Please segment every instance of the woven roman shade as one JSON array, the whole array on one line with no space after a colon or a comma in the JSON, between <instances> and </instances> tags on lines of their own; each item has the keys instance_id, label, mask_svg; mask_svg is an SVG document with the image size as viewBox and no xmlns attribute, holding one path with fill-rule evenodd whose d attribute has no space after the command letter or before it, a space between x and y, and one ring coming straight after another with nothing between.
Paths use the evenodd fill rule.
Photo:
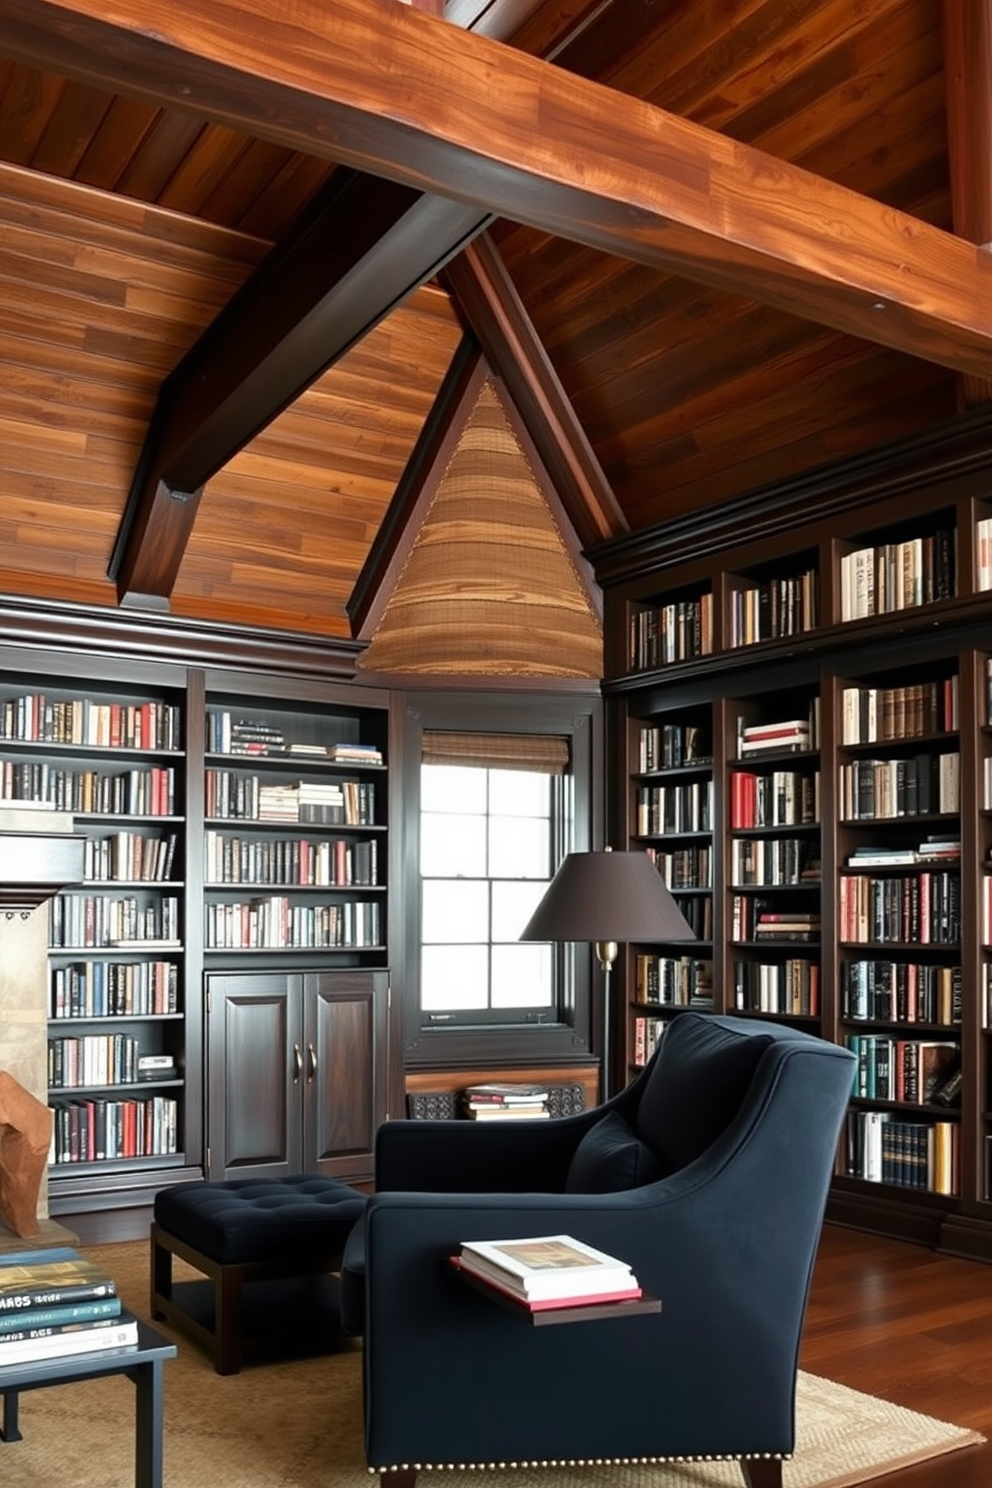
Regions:
<instances>
[{"instance_id":1,"label":"woven roman shade","mask_svg":"<svg viewBox=\"0 0 992 1488\"><path fill-rule=\"evenodd\" d=\"M487 378L436 489L408 557L360 664L363 669L390 673L589 678L602 677L602 633L600 623L543 492L540 481L511 426L493 381Z\"/></svg>"},{"instance_id":2,"label":"woven roman shade","mask_svg":"<svg viewBox=\"0 0 992 1488\"><path fill-rule=\"evenodd\" d=\"M559 736L440 732L426 730L422 736L422 763L433 765L448 765L503 769L514 769L558 775L565 774L569 765L568 740Z\"/></svg>"}]
</instances>

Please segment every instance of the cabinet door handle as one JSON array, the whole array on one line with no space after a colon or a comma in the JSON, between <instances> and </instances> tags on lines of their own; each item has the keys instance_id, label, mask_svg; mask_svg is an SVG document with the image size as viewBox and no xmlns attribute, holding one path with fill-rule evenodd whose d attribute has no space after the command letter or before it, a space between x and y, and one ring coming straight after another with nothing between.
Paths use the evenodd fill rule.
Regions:
<instances>
[{"instance_id":1,"label":"cabinet door handle","mask_svg":"<svg viewBox=\"0 0 992 1488\"><path fill-rule=\"evenodd\" d=\"M317 1071L317 1058L313 1042L308 1045L309 1068L308 1077L308 1082L313 1080Z\"/></svg>"},{"instance_id":2,"label":"cabinet door handle","mask_svg":"<svg viewBox=\"0 0 992 1488\"><path fill-rule=\"evenodd\" d=\"M293 1049L294 1068L293 1083L298 1083L302 1072L302 1056L299 1044L294 1044Z\"/></svg>"}]
</instances>

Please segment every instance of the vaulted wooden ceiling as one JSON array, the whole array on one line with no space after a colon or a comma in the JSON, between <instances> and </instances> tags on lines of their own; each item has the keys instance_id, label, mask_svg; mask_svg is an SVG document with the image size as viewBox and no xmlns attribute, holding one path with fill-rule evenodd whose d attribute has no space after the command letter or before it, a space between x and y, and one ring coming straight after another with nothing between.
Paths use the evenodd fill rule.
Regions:
<instances>
[{"instance_id":1,"label":"vaulted wooden ceiling","mask_svg":"<svg viewBox=\"0 0 992 1488\"><path fill-rule=\"evenodd\" d=\"M6 0L0 11L0 590L98 604L167 604L179 615L349 636L392 571L419 505L411 496L444 413L434 406L465 333L475 337L522 417L582 546L793 477L915 431L987 396L992 370L992 264L983 246L992 242L992 0L446 0L329 0L302 0L285 16L262 0Z\"/></svg>"}]
</instances>

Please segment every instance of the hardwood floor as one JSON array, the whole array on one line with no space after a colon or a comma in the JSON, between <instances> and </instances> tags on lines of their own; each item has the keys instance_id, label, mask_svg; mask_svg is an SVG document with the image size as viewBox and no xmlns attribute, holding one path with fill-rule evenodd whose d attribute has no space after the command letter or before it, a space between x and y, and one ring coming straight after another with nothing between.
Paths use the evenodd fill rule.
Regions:
<instances>
[{"instance_id":1,"label":"hardwood floor","mask_svg":"<svg viewBox=\"0 0 992 1488\"><path fill-rule=\"evenodd\" d=\"M922 1412L975 1429L989 1438L985 1446L970 1448L879 1479L884 1488L985 1488L992 1484L992 1265L945 1257L918 1246L891 1241L830 1225L825 1228L815 1271L800 1360L803 1369Z\"/></svg>"}]
</instances>

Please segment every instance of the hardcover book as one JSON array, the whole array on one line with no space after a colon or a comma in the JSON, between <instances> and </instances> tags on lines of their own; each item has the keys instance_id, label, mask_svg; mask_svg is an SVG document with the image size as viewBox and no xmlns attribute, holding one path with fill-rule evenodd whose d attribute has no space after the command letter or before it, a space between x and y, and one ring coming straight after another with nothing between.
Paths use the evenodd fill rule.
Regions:
<instances>
[{"instance_id":1,"label":"hardcover book","mask_svg":"<svg viewBox=\"0 0 992 1488\"><path fill-rule=\"evenodd\" d=\"M557 1235L520 1239L463 1242L460 1258L463 1268L483 1278L492 1280L513 1294L529 1302L635 1294L639 1284L626 1263L568 1235Z\"/></svg>"}]
</instances>

